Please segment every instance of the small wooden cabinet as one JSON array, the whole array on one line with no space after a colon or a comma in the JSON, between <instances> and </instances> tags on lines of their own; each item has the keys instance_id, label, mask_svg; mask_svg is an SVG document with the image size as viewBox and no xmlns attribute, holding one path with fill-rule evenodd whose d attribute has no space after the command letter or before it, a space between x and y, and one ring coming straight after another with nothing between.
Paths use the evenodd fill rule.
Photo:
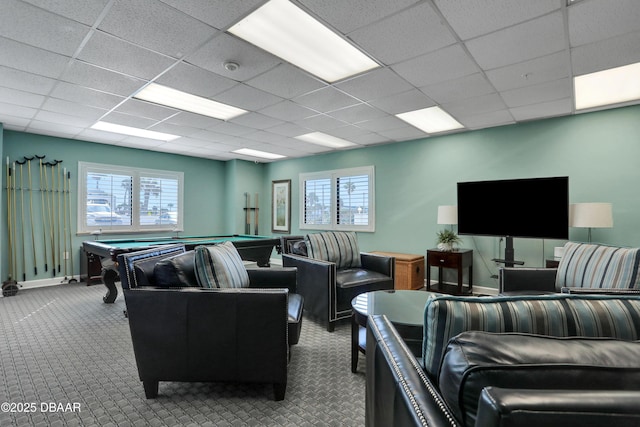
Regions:
<instances>
[{"instance_id":1,"label":"small wooden cabinet","mask_svg":"<svg viewBox=\"0 0 640 427\"><path fill-rule=\"evenodd\" d=\"M448 252L435 249L427 249L426 266L426 285L428 291L440 292L458 295L472 294L473 278L473 251L469 249L461 249ZM457 269L457 286L447 284L443 282L443 268ZM430 282L431 276L431 267L438 267L438 283L432 286ZM465 268L468 268L468 288L463 288L463 273Z\"/></svg>"},{"instance_id":2,"label":"small wooden cabinet","mask_svg":"<svg viewBox=\"0 0 640 427\"><path fill-rule=\"evenodd\" d=\"M392 257L395 257L395 283L394 288L397 290L412 290L424 288L424 281L425 277L424 272L424 256L420 255L389 252L376 251L371 253Z\"/></svg>"}]
</instances>

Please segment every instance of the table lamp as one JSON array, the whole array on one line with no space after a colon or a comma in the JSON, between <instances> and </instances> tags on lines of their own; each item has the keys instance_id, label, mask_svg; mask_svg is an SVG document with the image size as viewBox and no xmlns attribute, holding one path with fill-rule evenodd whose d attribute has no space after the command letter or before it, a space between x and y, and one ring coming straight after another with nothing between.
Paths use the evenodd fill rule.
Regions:
<instances>
[{"instance_id":1,"label":"table lamp","mask_svg":"<svg viewBox=\"0 0 640 427\"><path fill-rule=\"evenodd\" d=\"M438 207L437 224L450 225L453 231L453 225L456 225L458 222L458 214L456 205L442 205Z\"/></svg>"},{"instance_id":2,"label":"table lamp","mask_svg":"<svg viewBox=\"0 0 640 427\"><path fill-rule=\"evenodd\" d=\"M591 228L613 228L612 207L612 203L577 203L570 205L569 218L569 227L588 228L588 243L592 242L591 233Z\"/></svg>"}]
</instances>

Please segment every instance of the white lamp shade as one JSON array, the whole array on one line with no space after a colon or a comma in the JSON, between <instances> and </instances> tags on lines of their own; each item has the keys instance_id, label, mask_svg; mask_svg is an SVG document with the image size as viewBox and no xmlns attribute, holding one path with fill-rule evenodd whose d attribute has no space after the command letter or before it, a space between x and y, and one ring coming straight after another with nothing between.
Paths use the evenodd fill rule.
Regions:
<instances>
[{"instance_id":1,"label":"white lamp shade","mask_svg":"<svg viewBox=\"0 0 640 427\"><path fill-rule=\"evenodd\" d=\"M444 224L453 225L458 224L458 214L456 205L443 205L438 207L437 224Z\"/></svg>"},{"instance_id":2,"label":"white lamp shade","mask_svg":"<svg viewBox=\"0 0 640 427\"><path fill-rule=\"evenodd\" d=\"M569 224L572 227L587 228L613 228L612 203L578 203L570 205L570 213Z\"/></svg>"}]
</instances>

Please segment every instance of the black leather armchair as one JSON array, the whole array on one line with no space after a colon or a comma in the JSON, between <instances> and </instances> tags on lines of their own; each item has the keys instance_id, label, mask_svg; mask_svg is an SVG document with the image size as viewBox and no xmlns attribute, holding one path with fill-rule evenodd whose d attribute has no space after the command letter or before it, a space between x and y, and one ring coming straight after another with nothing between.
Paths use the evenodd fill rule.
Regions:
<instances>
[{"instance_id":1,"label":"black leather armchair","mask_svg":"<svg viewBox=\"0 0 640 427\"><path fill-rule=\"evenodd\" d=\"M287 367L289 355L289 334L296 343L299 335L303 300L299 295L289 293L286 283L295 291L295 269L261 269L249 274L252 287L237 289L206 289L194 287L173 287L139 286L149 272L153 264L170 256L186 252L181 245L119 255L118 261L138 372L147 398L156 398L160 381L210 382L219 381L273 383L275 401L284 399L287 382ZM292 326L290 312L292 299L298 303L297 324ZM263 279L258 286L258 278Z\"/></svg>"},{"instance_id":2,"label":"black leather armchair","mask_svg":"<svg viewBox=\"0 0 640 427\"><path fill-rule=\"evenodd\" d=\"M305 311L313 317L327 321L327 331L334 331L336 321L350 316L352 311L351 300L361 293L379 290L388 290L394 288L395 265L395 258L367 253L360 253L361 267L338 269L335 263L307 257L304 239L292 244L287 242L293 253L282 253L283 267L296 267L298 272L298 291L305 299Z\"/></svg>"}]
</instances>

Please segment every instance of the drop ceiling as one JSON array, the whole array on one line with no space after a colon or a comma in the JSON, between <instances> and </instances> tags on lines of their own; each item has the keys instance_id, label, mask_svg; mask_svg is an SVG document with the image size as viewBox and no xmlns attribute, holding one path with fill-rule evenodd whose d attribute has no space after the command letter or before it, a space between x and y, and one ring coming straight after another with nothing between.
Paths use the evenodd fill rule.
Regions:
<instances>
[{"instance_id":1,"label":"drop ceiling","mask_svg":"<svg viewBox=\"0 0 640 427\"><path fill-rule=\"evenodd\" d=\"M335 150L294 138L305 133L320 132L356 143L350 149L379 144L387 144L432 136L397 118L396 114L438 105L465 126L460 132L574 114L573 77L640 61L640 1L636 0L549 0L299 0L293 2L371 56L380 66L374 70L330 84L228 33L227 29L265 3L261 0L1 0L0 5L0 121L6 129L218 160L257 159L231 152L244 147L294 158ZM248 110L245 114L223 121L134 99L133 95L152 82ZM125 136L89 128L99 120L181 136L170 142ZM234 72L224 68L227 61L240 65Z\"/></svg>"}]
</instances>

